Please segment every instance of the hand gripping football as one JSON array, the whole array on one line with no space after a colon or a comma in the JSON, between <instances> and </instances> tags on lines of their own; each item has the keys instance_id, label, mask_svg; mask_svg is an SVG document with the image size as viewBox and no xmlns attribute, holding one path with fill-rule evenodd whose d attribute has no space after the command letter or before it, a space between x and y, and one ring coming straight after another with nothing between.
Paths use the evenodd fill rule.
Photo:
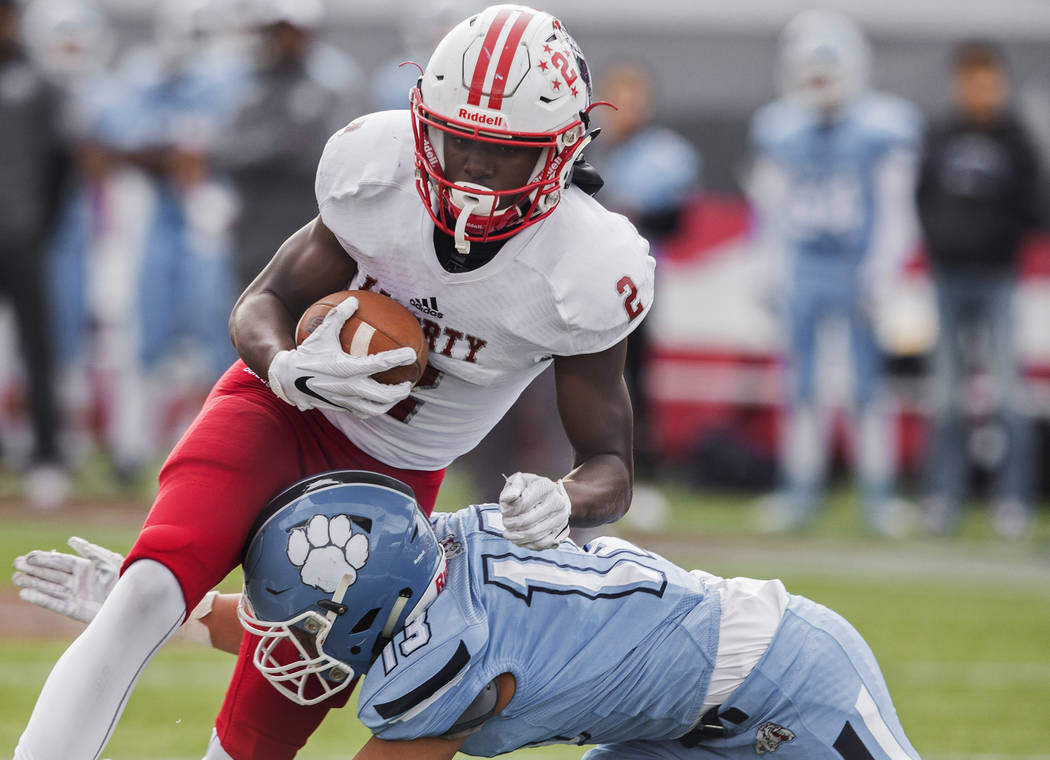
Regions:
<instances>
[{"instance_id":1,"label":"hand gripping football","mask_svg":"<svg viewBox=\"0 0 1050 760\"><path fill-rule=\"evenodd\" d=\"M374 374L373 378L381 383L396 384L407 381L415 384L421 377L427 362L428 354L425 336L415 315L392 298L371 291L349 290L329 294L312 305L301 316L296 329L296 343L300 343L320 325L329 311L348 297L357 297L359 304L358 309L345 323L340 332L340 341L345 352L353 356L363 356L407 346L415 350L417 358L414 364L396 367Z\"/></svg>"}]
</instances>

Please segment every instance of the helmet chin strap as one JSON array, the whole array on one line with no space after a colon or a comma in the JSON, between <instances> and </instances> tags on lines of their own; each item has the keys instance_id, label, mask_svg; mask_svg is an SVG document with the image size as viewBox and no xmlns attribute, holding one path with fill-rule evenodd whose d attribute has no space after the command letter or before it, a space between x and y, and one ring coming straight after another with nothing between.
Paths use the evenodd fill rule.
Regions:
<instances>
[{"instance_id":1,"label":"helmet chin strap","mask_svg":"<svg viewBox=\"0 0 1050 760\"><path fill-rule=\"evenodd\" d=\"M470 250L470 241L466 240L466 227L470 216L476 212L486 215L491 214L495 207L498 199L490 188L474 183L462 182L450 188L449 194L452 204L459 209L454 232L455 249L462 254L468 254ZM483 192L478 194L470 193L471 189Z\"/></svg>"}]
</instances>

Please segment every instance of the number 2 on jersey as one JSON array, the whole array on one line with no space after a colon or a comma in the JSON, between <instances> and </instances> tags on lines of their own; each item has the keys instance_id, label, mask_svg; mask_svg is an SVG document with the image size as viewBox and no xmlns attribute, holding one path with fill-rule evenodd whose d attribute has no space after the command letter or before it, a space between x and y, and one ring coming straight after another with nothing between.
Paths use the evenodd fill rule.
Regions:
<instances>
[{"instance_id":1,"label":"number 2 on jersey","mask_svg":"<svg viewBox=\"0 0 1050 760\"><path fill-rule=\"evenodd\" d=\"M626 295L624 302L624 307L630 321L632 321L640 315L644 308L638 297L638 289L630 276L624 276L617 282L617 291L622 295Z\"/></svg>"}]
</instances>

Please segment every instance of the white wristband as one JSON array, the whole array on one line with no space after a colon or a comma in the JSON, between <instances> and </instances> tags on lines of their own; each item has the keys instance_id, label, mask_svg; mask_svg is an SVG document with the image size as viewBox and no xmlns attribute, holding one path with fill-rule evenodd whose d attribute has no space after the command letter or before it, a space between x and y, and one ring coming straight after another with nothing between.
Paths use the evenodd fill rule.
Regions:
<instances>
[{"instance_id":1,"label":"white wristband","mask_svg":"<svg viewBox=\"0 0 1050 760\"><path fill-rule=\"evenodd\" d=\"M215 590L210 590L190 613L186 621L181 627L177 634L182 640L201 645L211 646L212 642L210 630L207 625L201 622L201 618L205 617L211 613L214 602L219 592Z\"/></svg>"},{"instance_id":2,"label":"white wristband","mask_svg":"<svg viewBox=\"0 0 1050 760\"><path fill-rule=\"evenodd\" d=\"M291 353L289 350L283 350L274 355L269 366L266 380L268 385L273 393L283 401L293 406L297 406L289 397L287 393L281 384L280 377L283 363Z\"/></svg>"}]
</instances>

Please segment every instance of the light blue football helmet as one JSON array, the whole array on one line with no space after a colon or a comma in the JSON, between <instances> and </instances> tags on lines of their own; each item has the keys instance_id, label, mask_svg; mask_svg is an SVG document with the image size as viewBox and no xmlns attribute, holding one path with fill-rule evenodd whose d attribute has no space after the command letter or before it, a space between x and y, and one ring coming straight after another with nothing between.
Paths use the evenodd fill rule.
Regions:
<instances>
[{"instance_id":1,"label":"light blue football helmet","mask_svg":"<svg viewBox=\"0 0 1050 760\"><path fill-rule=\"evenodd\" d=\"M254 665L277 690L298 704L313 705L342 690L366 672L390 637L425 610L444 586L446 567L444 551L408 486L392 478L370 472L346 470L323 473L298 482L274 498L260 515L244 556L244 590L238 612L244 629L260 638L253 655Z\"/></svg>"},{"instance_id":2,"label":"light blue football helmet","mask_svg":"<svg viewBox=\"0 0 1050 760\"><path fill-rule=\"evenodd\" d=\"M790 21L781 32L779 40L779 69L780 87L783 94L790 96L811 107L826 111L838 108L868 86L870 59L869 45L861 29L847 16L830 10L816 8L801 12Z\"/></svg>"}]
</instances>

